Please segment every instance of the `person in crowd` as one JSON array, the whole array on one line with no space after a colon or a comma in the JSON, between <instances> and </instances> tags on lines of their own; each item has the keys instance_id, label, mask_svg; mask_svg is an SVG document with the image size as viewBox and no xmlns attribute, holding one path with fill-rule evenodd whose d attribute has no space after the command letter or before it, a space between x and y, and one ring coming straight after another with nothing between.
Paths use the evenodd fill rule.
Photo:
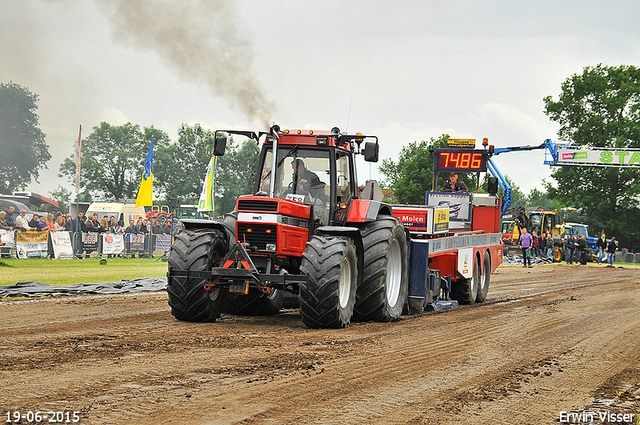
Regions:
<instances>
[{"instance_id":1,"label":"person in crowd","mask_svg":"<svg viewBox=\"0 0 640 425\"><path fill-rule=\"evenodd\" d=\"M539 239L539 248L540 256L542 257L546 257L546 233L543 232Z\"/></svg>"},{"instance_id":2,"label":"person in crowd","mask_svg":"<svg viewBox=\"0 0 640 425\"><path fill-rule=\"evenodd\" d=\"M99 226L99 232L102 233L109 233L109 222L106 216L100 221Z\"/></svg>"},{"instance_id":3,"label":"person in crowd","mask_svg":"<svg viewBox=\"0 0 640 425\"><path fill-rule=\"evenodd\" d=\"M56 231L55 223L54 221L53 214L48 213L44 219L44 223L45 223L47 227L46 230L52 231Z\"/></svg>"},{"instance_id":4,"label":"person in crowd","mask_svg":"<svg viewBox=\"0 0 640 425\"><path fill-rule=\"evenodd\" d=\"M152 227L150 222L145 219L144 219L142 223L141 232L146 235L150 235L152 232Z\"/></svg>"},{"instance_id":5,"label":"person in crowd","mask_svg":"<svg viewBox=\"0 0 640 425\"><path fill-rule=\"evenodd\" d=\"M84 215L85 214L81 211L77 213L77 217L75 219L71 220L70 229L71 232L79 233L83 232L87 232L86 224L84 220L83 221Z\"/></svg>"},{"instance_id":6,"label":"person in crowd","mask_svg":"<svg viewBox=\"0 0 640 425\"><path fill-rule=\"evenodd\" d=\"M118 224L117 223L114 216L110 216L108 224L108 228L114 227Z\"/></svg>"},{"instance_id":7,"label":"person in crowd","mask_svg":"<svg viewBox=\"0 0 640 425\"><path fill-rule=\"evenodd\" d=\"M600 235L602 236L597 240L596 245L598 252L598 264L601 265L604 257L606 256L607 246L606 236L604 232Z\"/></svg>"},{"instance_id":8,"label":"person in crowd","mask_svg":"<svg viewBox=\"0 0 640 425\"><path fill-rule=\"evenodd\" d=\"M115 234L123 234L124 232L123 226L121 221L115 222L115 219L112 225L110 222L109 232Z\"/></svg>"},{"instance_id":9,"label":"person in crowd","mask_svg":"<svg viewBox=\"0 0 640 425\"><path fill-rule=\"evenodd\" d=\"M455 172L451 172L448 180L445 180L443 187L443 191L448 192L468 192L468 189L465 183L459 180L459 175Z\"/></svg>"},{"instance_id":10,"label":"person in crowd","mask_svg":"<svg viewBox=\"0 0 640 425\"><path fill-rule=\"evenodd\" d=\"M162 223L163 227L163 233L170 235L171 233L172 228L170 219L167 219Z\"/></svg>"},{"instance_id":11,"label":"person in crowd","mask_svg":"<svg viewBox=\"0 0 640 425\"><path fill-rule=\"evenodd\" d=\"M552 235L550 229L549 230L546 234L546 244L545 242L547 252L546 255L549 258L553 258L553 254L554 244L552 239Z\"/></svg>"},{"instance_id":12,"label":"person in crowd","mask_svg":"<svg viewBox=\"0 0 640 425\"><path fill-rule=\"evenodd\" d=\"M565 243L566 251L565 256L565 260L567 264L573 264L575 251L577 246L577 242L575 238L575 234L572 233Z\"/></svg>"},{"instance_id":13,"label":"person in crowd","mask_svg":"<svg viewBox=\"0 0 640 425\"><path fill-rule=\"evenodd\" d=\"M588 242L583 234L579 236L578 244L577 248L580 253L580 264L582 265L586 265L588 251L590 250Z\"/></svg>"},{"instance_id":14,"label":"person in crowd","mask_svg":"<svg viewBox=\"0 0 640 425\"><path fill-rule=\"evenodd\" d=\"M172 236L176 236L179 233L180 229L179 224L179 220L175 214L172 218L171 225L171 234Z\"/></svg>"},{"instance_id":15,"label":"person in crowd","mask_svg":"<svg viewBox=\"0 0 640 425\"><path fill-rule=\"evenodd\" d=\"M28 224L29 224L29 226L32 230L37 231L41 230L40 227L39 222L39 218L38 214L33 214L32 218L31 219Z\"/></svg>"},{"instance_id":16,"label":"person in crowd","mask_svg":"<svg viewBox=\"0 0 640 425\"><path fill-rule=\"evenodd\" d=\"M12 205L8 206L5 219L6 219L7 223L11 228L15 228L16 227L14 213L14 208Z\"/></svg>"},{"instance_id":17,"label":"person in crowd","mask_svg":"<svg viewBox=\"0 0 640 425\"><path fill-rule=\"evenodd\" d=\"M86 224L87 228L87 232L92 232L99 233L100 231L100 224L98 220L98 215L96 214L90 215L92 214L90 214L87 219Z\"/></svg>"},{"instance_id":18,"label":"person in crowd","mask_svg":"<svg viewBox=\"0 0 640 425\"><path fill-rule=\"evenodd\" d=\"M13 231L13 227L9 226L7 221L6 219L6 215L7 215L5 211L0 211L0 229L9 231Z\"/></svg>"},{"instance_id":19,"label":"person in crowd","mask_svg":"<svg viewBox=\"0 0 640 425\"><path fill-rule=\"evenodd\" d=\"M527 229L523 227L522 229L522 233L519 240L522 249L523 261L523 267L527 267L532 268L531 261L532 238L531 234L527 233Z\"/></svg>"},{"instance_id":20,"label":"person in crowd","mask_svg":"<svg viewBox=\"0 0 640 425\"><path fill-rule=\"evenodd\" d=\"M26 232L28 229L25 228L23 222L21 221L16 221L16 225L15 230L14 228L15 233L22 232Z\"/></svg>"},{"instance_id":21,"label":"person in crowd","mask_svg":"<svg viewBox=\"0 0 640 425\"><path fill-rule=\"evenodd\" d=\"M532 256L537 257L539 256L539 253L540 241L536 234L535 230L531 232L532 242L532 248L531 252Z\"/></svg>"},{"instance_id":22,"label":"person in crowd","mask_svg":"<svg viewBox=\"0 0 640 425\"><path fill-rule=\"evenodd\" d=\"M163 223L158 220L153 219L151 220L152 228L152 233L155 234L165 234L164 230L164 226L161 224Z\"/></svg>"},{"instance_id":23,"label":"person in crowd","mask_svg":"<svg viewBox=\"0 0 640 425\"><path fill-rule=\"evenodd\" d=\"M615 254L617 247L617 245L615 237L612 237L608 244L607 249L607 261L609 266L613 267L613 265L615 258Z\"/></svg>"},{"instance_id":24,"label":"person in crowd","mask_svg":"<svg viewBox=\"0 0 640 425\"><path fill-rule=\"evenodd\" d=\"M19 223L23 229L28 230L30 229L29 222L26 218L26 210L22 208L19 215L17 215L15 219L16 225L17 227Z\"/></svg>"},{"instance_id":25,"label":"person in crowd","mask_svg":"<svg viewBox=\"0 0 640 425\"><path fill-rule=\"evenodd\" d=\"M138 233L135 228L136 226L134 220L130 220L129 226L124 230L124 233L127 234L136 234Z\"/></svg>"},{"instance_id":26,"label":"person in crowd","mask_svg":"<svg viewBox=\"0 0 640 425\"><path fill-rule=\"evenodd\" d=\"M54 223L56 231L63 231L67 230L66 225L65 215L61 215L59 216L58 216Z\"/></svg>"}]
</instances>

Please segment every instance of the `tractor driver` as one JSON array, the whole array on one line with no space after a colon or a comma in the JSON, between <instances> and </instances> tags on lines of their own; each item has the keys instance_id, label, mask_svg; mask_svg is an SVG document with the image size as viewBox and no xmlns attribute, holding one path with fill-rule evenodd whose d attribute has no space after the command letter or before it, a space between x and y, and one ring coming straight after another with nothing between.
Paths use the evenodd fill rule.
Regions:
<instances>
[{"instance_id":1,"label":"tractor driver","mask_svg":"<svg viewBox=\"0 0 640 425\"><path fill-rule=\"evenodd\" d=\"M448 192L468 192L468 188L464 182L458 180L458 175L455 171L450 173L450 179L446 180L443 186L443 191Z\"/></svg>"},{"instance_id":2,"label":"tractor driver","mask_svg":"<svg viewBox=\"0 0 640 425\"><path fill-rule=\"evenodd\" d=\"M295 188L299 184L306 190L312 189L324 184L320 180L318 176L314 173L306 168L304 161L301 159L294 159L291 164L293 169L293 179L291 187Z\"/></svg>"}]
</instances>

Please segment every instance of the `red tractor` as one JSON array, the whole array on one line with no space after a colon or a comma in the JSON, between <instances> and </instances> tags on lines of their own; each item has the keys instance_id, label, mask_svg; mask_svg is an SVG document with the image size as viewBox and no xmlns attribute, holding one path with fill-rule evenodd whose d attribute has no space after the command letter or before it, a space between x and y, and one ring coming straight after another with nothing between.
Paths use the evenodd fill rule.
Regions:
<instances>
[{"instance_id":1,"label":"red tractor","mask_svg":"<svg viewBox=\"0 0 640 425\"><path fill-rule=\"evenodd\" d=\"M356 155L363 154L366 162L377 162L379 148L377 136L342 134L337 127L328 132L282 130L274 125L269 132L227 131L221 133L242 135L258 141L265 136L253 195L238 198L235 210L220 221L183 220L184 231L175 237L169 259L168 284L169 304L176 319L191 321L215 321L221 312L251 315L276 314L282 307L286 293L297 297L303 322L312 328L339 328L347 326L351 321L393 321L399 318L405 308L410 313L420 313L424 310L454 307L459 304L448 296L453 293L458 301L470 304L485 301L489 286L490 273L501 264L503 248L499 233L500 201L495 192L484 194L427 192L426 205L392 206L380 201L373 186L360 192L356 179ZM462 153L480 158L476 172L486 171L487 150ZM214 155L223 156L227 138L216 137Z\"/></svg>"},{"instance_id":2,"label":"red tractor","mask_svg":"<svg viewBox=\"0 0 640 425\"><path fill-rule=\"evenodd\" d=\"M342 328L352 321L392 321L400 317L407 298L408 286L407 234L389 205L375 200L361 198L356 178L355 155L362 154L367 162L378 161L378 141L376 136L348 135L335 128L328 132L282 130L274 125L269 132L225 131L220 133L243 135L258 141L265 136L253 195L238 198L235 211L226 215L223 221L183 220L184 231L175 237L169 260L168 283L169 304L173 315L182 321L215 321L222 312L253 315L276 314L282 307L286 292L297 294L303 323L314 328ZM215 155L224 155L226 137L216 137Z\"/></svg>"}]
</instances>

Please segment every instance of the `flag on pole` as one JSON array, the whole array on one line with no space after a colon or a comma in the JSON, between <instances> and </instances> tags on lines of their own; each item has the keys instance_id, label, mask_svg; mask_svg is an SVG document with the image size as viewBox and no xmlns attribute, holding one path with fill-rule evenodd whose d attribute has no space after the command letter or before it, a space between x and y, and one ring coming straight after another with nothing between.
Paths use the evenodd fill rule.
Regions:
<instances>
[{"instance_id":1,"label":"flag on pole","mask_svg":"<svg viewBox=\"0 0 640 425\"><path fill-rule=\"evenodd\" d=\"M77 141L75 145L74 152L74 162L76 166L76 173L74 182L75 188L75 194L79 194L80 179L81 161L81 124L79 127L79 133Z\"/></svg>"},{"instance_id":2,"label":"flag on pole","mask_svg":"<svg viewBox=\"0 0 640 425\"><path fill-rule=\"evenodd\" d=\"M204 182L203 187L199 201L197 211L213 211L214 207L214 189L213 191L215 168L215 156L212 156L208 166L206 177Z\"/></svg>"},{"instance_id":3,"label":"flag on pole","mask_svg":"<svg viewBox=\"0 0 640 425\"><path fill-rule=\"evenodd\" d=\"M144 167L144 171L136 201L136 207L141 206L152 206L153 175L153 149L154 139L152 135L152 140L147 156Z\"/></svg>"}]
</instances>

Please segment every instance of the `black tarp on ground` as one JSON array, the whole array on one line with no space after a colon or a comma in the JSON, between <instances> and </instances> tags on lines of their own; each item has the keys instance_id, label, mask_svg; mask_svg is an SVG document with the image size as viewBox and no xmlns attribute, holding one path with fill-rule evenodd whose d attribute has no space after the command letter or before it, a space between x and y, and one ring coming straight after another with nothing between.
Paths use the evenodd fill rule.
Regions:
<instances>
[{"instance_id":1,"label":"black tarp on ground","mask_svg":"<svg viewBox=\"0 0 640 425\"><path fill-rule=\"evenodd\" d=\"M166 290L167 284L167 278L140 278L132 280L121 280L115 283L89 283L60 286L51 285L34 281L24 282L20 282L14 285L0 286L0 298L15 296L37 297L49 295L68 295L91 294L116 294L132 292L159 291Z\"/></svg>"}]
</instances>

